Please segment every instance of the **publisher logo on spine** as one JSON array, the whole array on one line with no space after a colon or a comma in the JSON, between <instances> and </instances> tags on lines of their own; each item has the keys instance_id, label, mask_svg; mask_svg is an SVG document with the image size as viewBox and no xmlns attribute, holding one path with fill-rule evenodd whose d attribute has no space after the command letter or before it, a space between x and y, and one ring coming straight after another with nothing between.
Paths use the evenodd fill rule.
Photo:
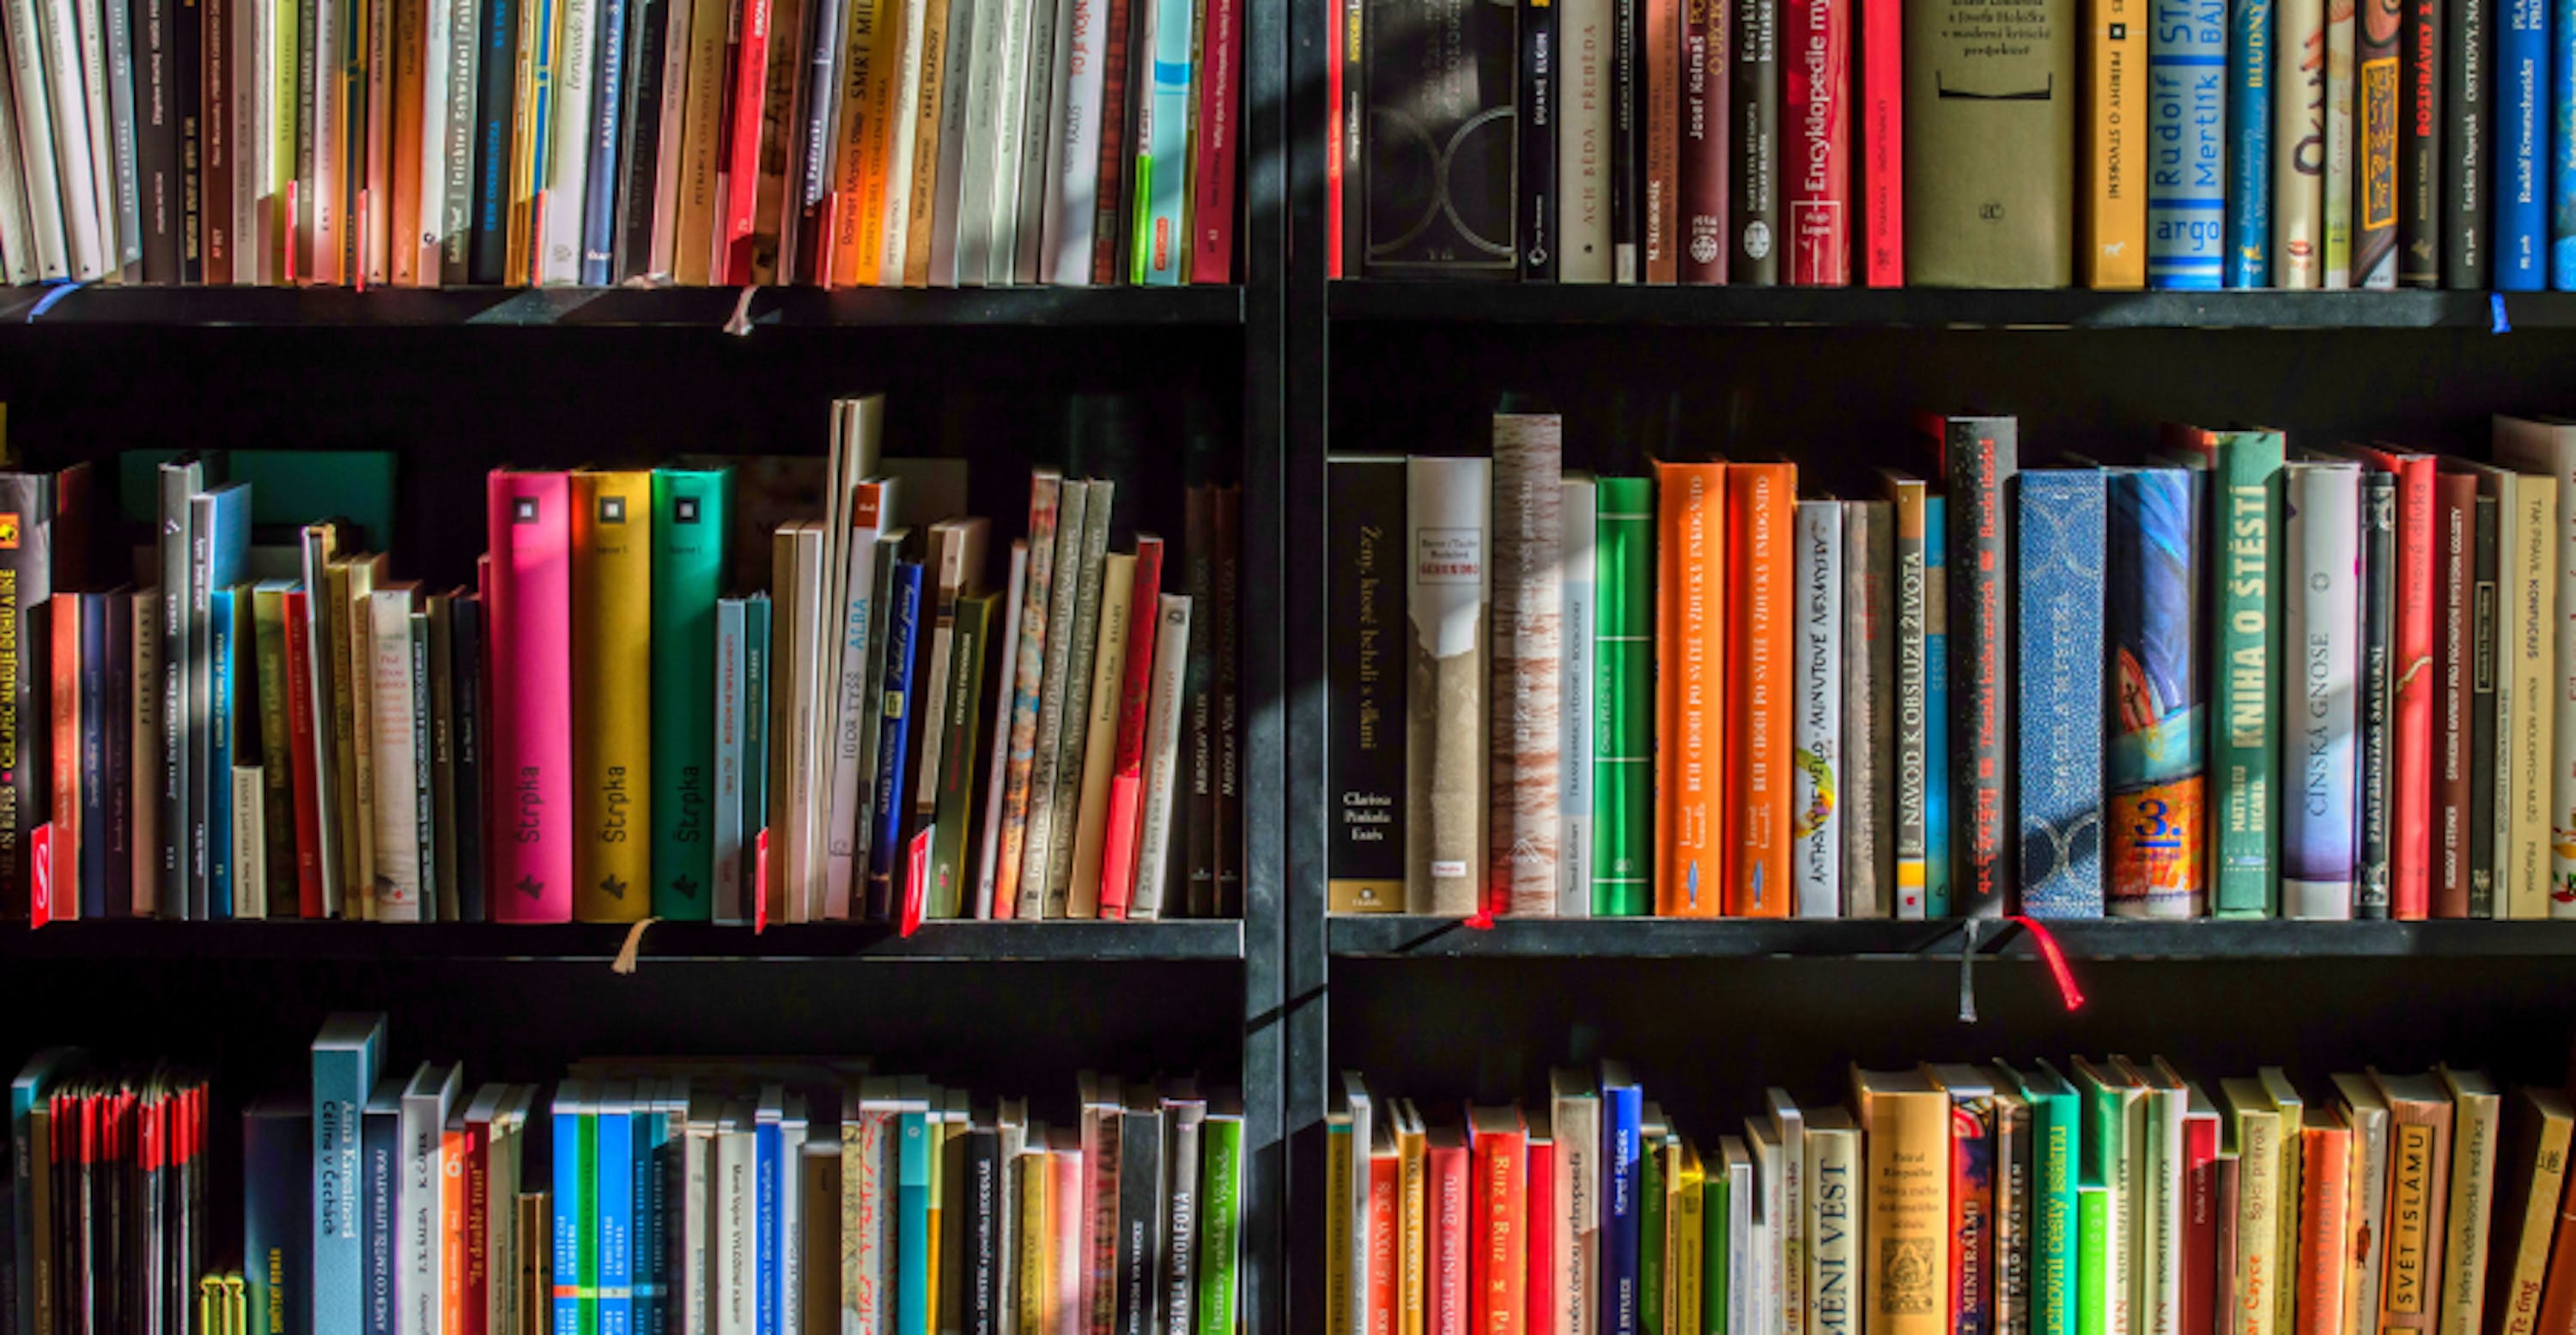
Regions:
<instances>
[{"instance_id":1,"label":"publisher logo on spine","mask_svg":"<svg viewBox=\"0 0 2576 1335\"><path fill-rule=\"evenodd\" d=\"M598 523L623 525L626 518L626 502L623 496L608 495L600 497L597 509Z\"/></svg>"},{"instance_id":2,"label":"publisher logo on spine","mask_svg":"<svg viewBox=\"0 0 2576 1335\"><path fill-rule=\"evenodd\" d=\"M514 524L524 525L537 523L539 513L538 500L534 497L523 496L514 498L512 519Z\"/></svg>"},{"instance_id":3,"label":"publisher logo on spine","mask_svg":"<svg viewBox=\"0 0 2576 1335\"><path fill-rule=\"evenodd\" d=\"M1417 535L1416 582L1423 585L1478 584L1482 575L1482 532L1475 528L1424 528Z\"/></svg>"}]
</instances>

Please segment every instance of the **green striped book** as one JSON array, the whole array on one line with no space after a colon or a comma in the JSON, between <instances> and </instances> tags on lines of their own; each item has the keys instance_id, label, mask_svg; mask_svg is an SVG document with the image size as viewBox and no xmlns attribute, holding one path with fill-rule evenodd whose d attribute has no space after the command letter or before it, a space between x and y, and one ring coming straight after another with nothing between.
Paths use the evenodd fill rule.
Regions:
<instances>
[{"instance_id":1,"label":"green striped book","mask_svg":"<svg viewBox=\"0 0 2576 1335\"><path fill-rule=\"evenodd\" d=\"M1603 476L1597 483L1594 827L1593 916L1643 916L1651 914L1653 885L1655 650L1654 545L1655 507L1651 478Z\"/></svg>"},{"instance_id":2,"label":"green striped book","mask_svg":"<svg viewBox=\"0 0 2576 1335\"><path fill-rule=\"evenodd\" d=\"M714 874L715 606L723 591L732 484L732 470L665 469L652 474L650 805L654 815L651 854L653 915L677 921L709 921Z\"/></svg>"},{"instance_id":3,"label":"green striped book","mask_svg":"<svg viewBox=\"0 0 2576 1335\"><path fill-rule=\"evenodd\" d=\"M2080 1322L2077 1309L2078 1183L2082 1158L2082 1107L2076 1092L2056 1071L2043 1063L2034 1071L2020 1072L2004 1067L2016 1079L2032 1113L2034 1188L2029 1287L2032 1335L2078 1335Z\"/></svg>"},{"instance_id":4,"label":"green striped book","mask_svg":"<svg viewBox=\"0 0 2576 1335\"><path fill-rule=\"evenodd\" d=\"M2235 919L2277 917L2280 726L2276 717L2280 689L2284 438L2277 430L2210 431L2168 424L2161 452L2183 465L2211 470L2215 531L2219 534L2211 706L2214 711L2208 764L2214 917Z\"/></svg>"}]
</instances>

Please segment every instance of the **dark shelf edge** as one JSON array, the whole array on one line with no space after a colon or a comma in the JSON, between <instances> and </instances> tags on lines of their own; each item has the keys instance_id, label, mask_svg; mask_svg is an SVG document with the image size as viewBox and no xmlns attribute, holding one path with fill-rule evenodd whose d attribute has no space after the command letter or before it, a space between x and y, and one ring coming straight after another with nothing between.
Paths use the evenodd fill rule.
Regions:
<instances>
[{"instance_id":1,"label":"dark shelf edge","mask_svg":"<svg viewBox=\"0 0 2576 1335\"><path fill-rule=\"evenodd\" d=\"M1537 284L1420 283L1344 279L1330 285L1330 317L1359 324L1436 322L1925 328L1962 328L2496 329L2499 300L2506 328L2576 328L2576 294L2475 292L2419 289L2360 291L2155 291L1692 287Z\"/></svg>"},{"instance_id":2,"label":"dark shelf edge","mask_svg":"<svg viewBox=\"0 0 2576 1335\"><path fill-rule=\"evenodd\" d=\"M1331 919L1326 930L1332 955L1345 958L1649 959L1654 958L1957 958L1967 946L1968 926L1961 922L1702 919L1499 920L1491 930L1473 930L1458 920L1407 916L1344 916ZM2048 923L2051 933L2070 959L2127 960L2576 956L2576 925L2536 922L2091 921ZM1976 948L1982 957L2039 958L2035 938L2018 924L1983 923Z\"/></svg>"},{"instance_id":3,"label":"dark shelf edge","mask_svg":"<svg viewBox=\"0 0 2576 1335\"><path fill-rule=\"evenodd\" d=\"M0 934L0 962L205 958L271 960L369 960L398 958L414 965L451 961L603 962L615 958L631 928L615 924L408 924L299 921L188 923L130 920L52 924L32 931L13 926ZM1101 963L1238 961L1243 955L1242 924L1231 919L1156 922L933 922L906 939L884 924L777 925L757 934L745 927L657 922L645 933L639 958L644 963L722 963L797 960Z\"/></svg>"},{"instance_id":4,"label":"dark shelf edge","mask_svg":"<svg viewBox=\"0 0 2576 1335\"><path fill-rule=\"evenodd\" d=\"M81 325L167 327L424 326L629 326L721 329L734 316L743 288L381 289L139 286L78 288L45 305L50 288L0 289L0 325ZM1191 285L1174 288L1091 288L1027 287L929 290L754 288L747 319L752 326L869 327L1241 326L1244 290L1237 286Z\"/></svg>"}]
</instances>

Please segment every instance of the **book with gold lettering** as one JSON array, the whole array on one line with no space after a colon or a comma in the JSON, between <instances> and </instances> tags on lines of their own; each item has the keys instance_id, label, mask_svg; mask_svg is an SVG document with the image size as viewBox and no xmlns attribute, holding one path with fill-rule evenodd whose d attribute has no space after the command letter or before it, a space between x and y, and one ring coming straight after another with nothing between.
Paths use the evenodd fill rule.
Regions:
<instances>
[{"instance_id":1,"label":"book with gold lettering","mask_svg":"<svg viewBox=\"0 0 2576 1335\"><path fill-rule=\"evenodd\" d=\"M1920 1071L1877 1072L1854 1068L1851 1091L1862 1131L1864 1160L1863 1217L1866 1221L1861 1328L1871 1335L1940 1335L1948 1330L1951 1261L1949 1192L1951 1098Z\"/></svg>"},{"instance_id":2,"label":"book with gold lettering","mask_svg":"<svg viewBox=\"0 0 2576 1335\"><path fill-rule=\"evenodd\" d=\"M2440 1309L2450 1144L2455 1105L2437 1073L2392 1076L2374 1070L2369 1073L2390 1107L2390 1134L2386 1263L2381 1291L2379 1325L2382 1332L2433 1329Z\"/></svg>"}]
</instances>

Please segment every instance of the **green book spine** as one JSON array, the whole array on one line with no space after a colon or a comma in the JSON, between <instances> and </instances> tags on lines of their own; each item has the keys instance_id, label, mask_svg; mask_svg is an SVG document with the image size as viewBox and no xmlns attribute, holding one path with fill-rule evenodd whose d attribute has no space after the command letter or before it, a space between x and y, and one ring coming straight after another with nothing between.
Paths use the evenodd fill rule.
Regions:
<instances>
[{"instance_id":1,"label":"green book spine","mask_svg":"<svg viewBox=\"0 0 2576 1335\"><path fill-rule=\"evenodd\" d=\"M1641 1144L1639 1234L1638 1319L1642 1335L1665 1335L1663 1288L1666 1257L1666 1231L1668 1226L1662 1146L1649 1137Z\"/></svg>"},{"instance_id":2,"label":"green book spine","mask_svg":"<svg viewBox=\"0 0 2576 1335\"><path fill-rule=\"evenodd\" d=\"M2108 1335L2111 1329L2110 1254L2111 1210L2108 1190L2088 1182L2079 1188L2078 1208L2080 1237L2078 1325L2076 1335Z\"/></svg>"},{"instance_id":3,"label":"green book spine","mask_svg":"<svg viewBox=\"0 0 2576 1335\"><path fill-rule=\"evenodd\" d=\"M577 1164L577 1198L573 1205L576 1228L576 1335L600 1335L599 1281L600 1261L598 1252L599 1212L597 1161L597 1126L599 1114L595 1105L585 1106L578 1119L576 1146Z\"/></svg>"},{"instance_id":4,"label":"green book spine","mask_svg":"<svg viewBox=\"0 0 2576 1335\"><path fill-rule=\"evenodd\" d=\"M1240 1198L1242 1182L1242 1119L1233 1116L1211 1117L1202 1125L1203 1153L1199 1224L1199 1271L1194 1309L1197 1335L1236 1335L1240 1246Z\"/></svg>"},{"instance_id":5,"label":"green book spine","mask_svg":"<svg viewBox=\"0 0 2576 1335\"><path fill-rule=\"evenodd\" d=\"M1595 916L1645 916L1652 912L1654 777L1654 499L1651 479L1603 477L1598 482L1596 546L1595 863L1592 873L1592 911Z\"/></svg>"},{"instance_id":6,"label":"green book spine","mask_svg":"<svg viewBox=\"0 0 2576 1335\"><path fill-rule=\"evenodd\" d=\"M299 901L292 799L292 771L287 708L287 666L284 595L294 585L288 581L263 581L253 589L254 638L263 788L266 900L270 917L292 916Z\"/></svg>"},{"instance_id":7,"label":"green book spine","mask_svg":"<svg viewBox=\"0 0 2576 1335\"><path fill-rule=\"evenodd\" d=\"M946 762L940 768L931 832L929 878L923 907L926 918L962 917L962 891L975 832L977 763L986 748L979 729L981 702L986 698L984 664L1001 595L988 593L959 599L954 621L949 680L945 693Z\"/></svg>"},{"instance_id":8,"label":"green book spine","mask_svg":"<svg viewBox=\"0 0 2576 1335\"><path fill-rule=\"evenodd\" d=\"M2278 915L2279 686L2284 442L2279 431L2242 431L2221 436L2215 460L2221 532L2214 743L2211 797L2217 808L2215 916L2250 920Z\"/></svg>"},{"instance_id":9,"label":"green book spine","mask_svg":"<svg viewBox=\"0 0 2576 1335\"><path fill-rule=\"evenodd\" d=\"M1701 1335L1728 1335L1728 1310L1730 1302L1731 1259L1729 1183L1721 1172L1704 1184L1702 1217L1704 1230L1702 1326Z\"/></svg>"},{"instance_id":10,"label":"green book spine","mask_svg":"<svg viewBox=\"0 0 2576 1335\"><path fill-rule=\"evenodd\" d=\"M2031 1243L2033 1250L2032 1312L2035 1335L2079 1335L2078 1294L2078 1182L2081 1169L2082 1131L2080 1103L2071 1090L2032 1098L2037 1166L2037 1223Z\"/></svg>"},{"instance_id":11,"label":"green book spine","mask_svg":"<svg viewBox=\"0 0 2576 1335\"><path fill-rule=\"evenodd\" d=\"M756 885L757 848L768 827L767 775L769 771L767 722L772 636L772 603L766 595L746 599L744 607L745 670L742 715L743 746L742 783L743 874L745 883L744 922L754 918L751 888Z\"/></svg>"},{"instance_id":12,"label":"green book spine","mask_svg":"<svg viewBox=\"0 0 2576 1335\"><path fill-rule=\"evenodd\" d=\"M714 847L715 608L722 594L732 486L730 468L710 470L659 469L652 475L650 809L655 814L651 852L653 914L674 921L707 921L711 918Z\"/></svg>"}]
</instances>

